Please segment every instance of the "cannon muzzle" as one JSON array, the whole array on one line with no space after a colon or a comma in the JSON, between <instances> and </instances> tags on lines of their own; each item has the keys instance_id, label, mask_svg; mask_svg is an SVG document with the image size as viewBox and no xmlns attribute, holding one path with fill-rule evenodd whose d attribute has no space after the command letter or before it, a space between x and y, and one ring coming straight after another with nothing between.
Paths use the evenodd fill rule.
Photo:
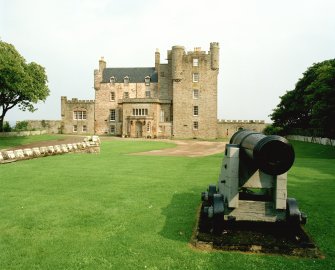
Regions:
<instances>
[{"instance_id":1,"label":"cannon muzzle","mask_svg":"<svg viewBox=\"0 0 335 270\"><path fill-rule=\"evenodd\" d=\"M278 175L282 174L286 172L290 169L294 162L295 156L294 150L291 144L284 138L280 136L274 135L266 135L257 132L245 130L240 130L233 135L230 141L231 144L237 144L245 155L255 164L257 168L266 173L272 175Z\"/></svg>"}]
</instances>

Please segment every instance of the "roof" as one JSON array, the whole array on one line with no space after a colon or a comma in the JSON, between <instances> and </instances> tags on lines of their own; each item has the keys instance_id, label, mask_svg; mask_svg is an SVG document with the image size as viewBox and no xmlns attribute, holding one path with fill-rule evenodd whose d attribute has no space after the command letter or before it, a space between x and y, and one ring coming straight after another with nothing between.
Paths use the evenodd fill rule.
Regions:
<instances>
[{"instance_id":1,"label":"roof","mask_svg":"<svg viewBox=\"0 0 335 270\"><path fill-rule=\"evenodd\" d=\"M103 70L103 74L102 83L106 83L110 82L110 78L114 76L117 83L123 82L124 77L128 76L129 78L129 82L132 83L139 83L144 82L146 76L150 76L151 80L151 82L158 82L158 77L157 72L156 72L154 67L143 67L141 68L106 68Z\"/></svg>"}]
</instances>

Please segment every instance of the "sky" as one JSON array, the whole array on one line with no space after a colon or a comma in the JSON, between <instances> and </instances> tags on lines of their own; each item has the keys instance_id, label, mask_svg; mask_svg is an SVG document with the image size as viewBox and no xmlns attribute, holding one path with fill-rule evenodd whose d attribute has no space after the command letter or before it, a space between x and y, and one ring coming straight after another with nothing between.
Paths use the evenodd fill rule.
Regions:
<instances>
[{"instance_id":1,"label":"sky","mask_svg":"<svg viewBox=\"0 0 335 270\"><path fill-rule=\"evenodd\" d=\"M173 45L183 45L188 52L198 46L207 52L211 42L220 42L220 68L218 82L218 119L235 120L264 120L271 123L269 116L280 101L280 97L293 88L306 69L314 63L335 58L335 0L283 0L279 1L263 0L205 0L184 1L180 0L80 0L0 0L0 40L13 44L27 62L35 62L45 67L51 92L45 103L41 102L36 105L38 109L35 113L24 112L14 109L8 112L5 120L9 121L35 119L60 120L60 97L84 99L94 99L93 78L93 71L98 68L98 61L103 55L109 67L147 67L154 66L154 54L157 47L161 51L161 63L166 63L166 53Z\"/></svg>"}]
</instances>

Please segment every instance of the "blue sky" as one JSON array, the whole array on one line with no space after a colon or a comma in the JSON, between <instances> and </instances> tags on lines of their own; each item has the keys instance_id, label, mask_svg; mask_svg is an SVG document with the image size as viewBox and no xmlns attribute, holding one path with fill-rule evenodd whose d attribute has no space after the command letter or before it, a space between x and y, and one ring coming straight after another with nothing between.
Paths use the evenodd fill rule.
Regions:
<instances>
[{"instance_id":1,"label":"blue sky","mask_svg":"<svg viewBox=\"0 0 335 270\"><path fill-rule=\"evenodd\" d=\"M60 119L60 96L83 99L94 99L93 80L93 70L97 68L99 57L104 56L109 67L139 67L154 66L154 53L157 47L161 53L161 62L165 62L167 50L174 45L183 45L188 50L198 47L209 51L209 43L215 41L220 43L220 65L218 99L218 119L270 120L268 116L279 102L279 96L292 89L305 70L314 63L335 57L335 1L331 0L293 0L269 1L262 0L244 1L240 0L170 1L92 0L0 0L0 37L4 42L12 43L28 62L34 61L45 67L47 72L51 94L45 103L39 103L36 113L22 112L16 109L8 113L7 120L39 119Z\"/></svg>"}]
</instances>

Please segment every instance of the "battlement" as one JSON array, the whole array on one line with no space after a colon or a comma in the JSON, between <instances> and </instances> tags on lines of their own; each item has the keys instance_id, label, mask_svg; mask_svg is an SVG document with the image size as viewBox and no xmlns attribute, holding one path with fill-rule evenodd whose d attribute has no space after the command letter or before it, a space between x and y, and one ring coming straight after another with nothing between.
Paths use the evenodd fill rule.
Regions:
<instances>
[{"instance_id":1,"label":"battlement","mask_svg":"<svg viewBox=\"0 0 335 270\"><path fill-rule=\"evenodd\" d=\"M218 123L231 124L263 124L266 122L263 120L230 120L220 119L219 118Z\"/></svg>"},{"instance_id":2,"label":"battlement","mask_svg":"<svg viewBox=\"0 0 335 270\"><path fill-rule=\"evenodd\" d=\"M84 103L87 104L91 104L95 103L95 100L78 100L77 98L73 98L70 100L68 100L66 96L62 96L61 99L63 101L65 101L65 103L70 104L80 104Z\"/></svg>"}]
</instances>

